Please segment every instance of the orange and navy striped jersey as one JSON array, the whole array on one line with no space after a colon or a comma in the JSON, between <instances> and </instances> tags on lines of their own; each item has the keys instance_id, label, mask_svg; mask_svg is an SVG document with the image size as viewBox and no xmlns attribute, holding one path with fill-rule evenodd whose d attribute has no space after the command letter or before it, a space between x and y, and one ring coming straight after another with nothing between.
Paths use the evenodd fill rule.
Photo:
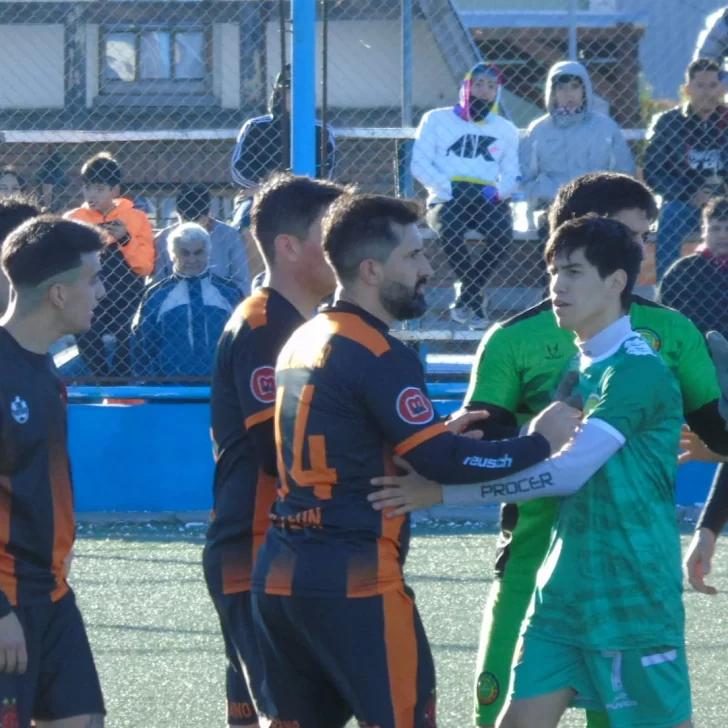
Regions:
<instances>
[{"instance_id":1,"label":"orange and navy striped jersey","mask_svg":"<svg viewBox=\"0 0 728 728\"><path fill-rule=\"evenodd\" d=\"M272 511L273 524L258 555L253 576L252 591L283 595L368 597L401 587L410 533L409 517L389 518L373 509L366 497L374 490L370 479L393 471L392 454L403 456L423 476L445 484L485 482L528 467L550 456L549 443L539 435L494 442L479 441L452 434L438 416L427 394L423 367L413 351L389 334L386 324L353 304L338 302L299 328L284 347L276 365L276 406L275 425L280 490Z\"/></svg>"},{"instance_id":2,"label":"orange and navy striped jersey","mask_svg":"<svg viewBox=\"0 0 728 728\"><path fill-rule=\"evenodd\" d=\"M212 520L208 530L204 559L206 576L211 589L217 594L231 594L248 590L256 552L270 523L269 512L275 498L277 466L273 425L275 400L275 362L287 338L305 321L297 309L283 296L273 289L264 288L255 292L238 306L225 328L218 345L212 379L211 409L213 445L216 462L214 479Z\"/></svg>"},{"instance_id":3,"label":"orange and navy striped jersey","mask_svg":"<svg viewBox=\"0 0 728 728\"><path fill-rule=\"evenodd\" d=\"M58 375L50 355L39 355L24 349L4 328L0 329L0 616L4 616L12 605L29 605L56 602L69 591L62 564L73 546L75 532L72 482L67 446L66 390Z\"/></svg>"}]
</instances>

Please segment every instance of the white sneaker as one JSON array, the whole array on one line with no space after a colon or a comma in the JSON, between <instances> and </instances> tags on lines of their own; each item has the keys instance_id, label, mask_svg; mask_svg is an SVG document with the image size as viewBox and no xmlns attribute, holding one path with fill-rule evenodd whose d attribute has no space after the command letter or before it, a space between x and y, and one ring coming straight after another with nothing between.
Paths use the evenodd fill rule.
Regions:
<instances>
[{"instance_id":1,"label":"white sneaker","mask_svg":"<svg viewBox=\"0 0 728 728\"><path fill-rule=\"evenodd\" d=\"M468 321L468 327L472 330L485 330L489 325L489 319L484 316L480 313L472 312Z\"/></svg>"},{"instance_id":2,"label":"white sneaker","mask_svg":"<svg viewBox=\"0 0 728 728\"><path fill-rule=\"evenodd\" d=\"M452 304L449 309L451 320L459 324L468 324L472 315L472 311L466 306Z\"/></svg>"}]
</instances>

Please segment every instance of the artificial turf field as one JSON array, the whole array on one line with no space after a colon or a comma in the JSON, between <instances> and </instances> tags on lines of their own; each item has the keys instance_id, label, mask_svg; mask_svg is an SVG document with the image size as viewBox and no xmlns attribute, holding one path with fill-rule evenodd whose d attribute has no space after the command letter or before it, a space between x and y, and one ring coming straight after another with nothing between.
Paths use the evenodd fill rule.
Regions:
<instances>
[{"instance_id":1,"label":"artificial turf field","mask_svg":"<svg viewBox=\"0 0 728 728\"><path fill-rule=\"evenodd\" d=\"M111 526L80 525L71 579L87 625L105 693L108 713L107 728L220 728L224 726L224 658L216 618L205 588L200 561L204 530L201 525L119 524ZM495 542L493 529L475 525L417 524L405 574L414 591L433 648L438 676L438 728L466 728L472 726L471 687L482 608L491 582L491 558ZM728 720L728 543L721 543L711 579L721 592L713 599L687 590L688 648L697 728L726 728ZM573 710L560 724L571 728L584 725L583 714Z\"/></svg>"}]
</instances>

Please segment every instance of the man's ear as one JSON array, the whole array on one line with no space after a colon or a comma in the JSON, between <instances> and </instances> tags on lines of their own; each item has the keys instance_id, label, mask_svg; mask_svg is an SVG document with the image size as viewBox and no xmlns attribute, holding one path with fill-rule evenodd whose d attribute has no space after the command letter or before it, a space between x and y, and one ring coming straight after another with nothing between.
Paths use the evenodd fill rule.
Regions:
<instances>
[{"instance_id":1,"label":"man's ear","mask_svg":"<svg viewBox=\"0 0 728 728\"><path fill-rule=\"evenodd\" d=\"M611 285L614 291L619 295L625 290L627 283L627 272L621 269L617 269L612 275Z\"/></svg>"},{"instance_id":2,"label":"man's ear","mask_svg":"<svg viewBox=\"0 0 728 728\"><path fill-rule=\"evenodd\" d=\"M54 307L60 309L64 309L67 301L67 291L64 285L55 282L48 290L47 297Z\"/></svg>"},{"instance_id":3,"label":"man's ear","mask_svg":"<svg viewBox=\"0 0 728 728\"><path fill-rule=\"evenodd\" d=\"M299 240L295 236L284 234L276 236L274 243L276 260L282 260L293 263L299 260L301 252L301 245Z\"/></svg>"},{"instance_id":4,"label":"man's ear","mask_svg":"<svg viewBox=\"0 0 728 728\"><path fill-rule=\"evenodd\" d=\"M362 281L371 286L376 286L380 284L382 279L382 267L380 263L373 259L369 258L362 261L359 267L359 276Z\"/></svg>"}]
</instances>

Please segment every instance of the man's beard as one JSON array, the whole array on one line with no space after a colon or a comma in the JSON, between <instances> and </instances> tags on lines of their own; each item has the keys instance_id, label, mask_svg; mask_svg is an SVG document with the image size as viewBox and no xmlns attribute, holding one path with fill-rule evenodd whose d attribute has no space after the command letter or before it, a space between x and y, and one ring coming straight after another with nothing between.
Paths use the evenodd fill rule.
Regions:
<instances>
[{"instance_id":1,"label":"man's beard","mask_svg":"<svg viewBox=\"0 0 728 728\"><path fill-rule=\"evenodd\" d=\"M395 320L404 321L423 316L427 310L427 304L424 292L418 291L428 280L420 278L413 290L396 281L389 281L384 284L380 292L380 302L382 306Z\"/></svg>"}]
</instances>

